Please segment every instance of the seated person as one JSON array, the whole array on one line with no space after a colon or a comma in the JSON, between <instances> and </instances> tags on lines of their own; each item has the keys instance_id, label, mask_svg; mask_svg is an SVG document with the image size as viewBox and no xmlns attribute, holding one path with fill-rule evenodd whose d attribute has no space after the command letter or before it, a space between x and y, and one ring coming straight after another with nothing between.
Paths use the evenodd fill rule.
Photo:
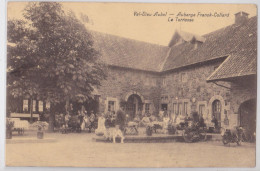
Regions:
<instances>
[{"instance_id":1,"label":"seated person","mask_svg":"<svg viewBox=\"0 0 260 171\"><path fill-rule=\"evenodd\" d=\"M218 119L214 116L216 115L213 115L213 119L210 121L214 124L214 128L216 132L219 128Z\"/></svg>"},{"instance_id":2,"label":"seated person","mask_svg":"<svg viewBox=\"0 0 260 171\"><path fill-rule=\"evenodd\" d=\"M144 118L143 116L143 120L142 118L141 123L144 125L148 125L146 124L150 123L150 121L149 117L145 116Z\"/></svg>"},{"instance_id":3,"label":"seated person","mask_svg":"<svg viewBox=\"0 0 260 171\"><path fill-rule=\"evenodd\" d=\"M148 111L145 115L148 117L152 116L151 115Z\"/></svg>"},{"instance_id":4,"label":"seated person","mask_svg":"<svg viewBox=\"0 0 260 171\"><path fill-rule=\"evenodd\" d=\"M135 122L139 123L141 120L139 116L137 114L133 120Z\"/></svg>"},{"instance_id":5,"label":"seated person","mask_svg":"<svg viewBox=\"0 0 260 171\"><path fill-rule=\"evenodd\" d=\"M163 120L164 112L165 111L160 111L158 117L158 121L162 121Z\"/></svg>"},{"instance_id":6,"label":"seated person","mask_svg":"<svg viewBox=\"0 0 260 171\"><path fill-rule=\"evenodd\" d=\"M89 116L90 122L94 122L95 121L95 117L96 117L93 111L91 111L90 118Z\"/></svg>"},{"instance_id":7,"label":"seated person","mask_svg":"<svg viewBox=\"0 0 260 171\"><path fill-rule=\"evenodd\" d=\"M192 120L192 118L188 116L188 115L187 113L184 119L185 122Z\"/></svg>"},{"instance_id":8,"label":"seated person","mask_svg":"<svg viewBox=\"0 0 260 171\"><path fill-rule=\"evenodd\" d=\"M126 113L125 118L125 122L128 123L131 119L132 121L132 117L130 117L128 113L127 115Z\"/></svg>"},{"instance_id":9,"label":"seated person","mask_svg":"<svg viewBox=\"0 0 260 171\"><path fill-rule=\"evenodd\" d=\"M115 119L116 118L116 114L115 111L112 111L112 113L110 113L112 119Z\"/></svg>"},{"instance_id":10,"label":"seated person","mask_svg":"<svg viewBox=\"0 0 260 171\"><path fill-rule=\"evenodd\" d=\"M150 119L151 121L152 122L157 121L157 117L155 115L151 115Z\"/></svg>"},{"instance_id":11,"label":"seated person","mask_svg":"<svg viewBox=\"0 0 260 171\"><path fill-rule=\"evenodd\" d=\"M181 118L177 113L174 118L174 123L178 124L177 125L181 123L182 121L181 122Z\"/></svg>"}]
</instances>

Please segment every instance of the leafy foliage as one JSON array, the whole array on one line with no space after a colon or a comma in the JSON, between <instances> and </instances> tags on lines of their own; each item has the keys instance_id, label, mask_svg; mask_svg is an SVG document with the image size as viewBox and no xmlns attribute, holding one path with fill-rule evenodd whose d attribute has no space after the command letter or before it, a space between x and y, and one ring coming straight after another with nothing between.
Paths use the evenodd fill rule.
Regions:
<instances>
[{"instance_id":1,"label":"leafy foliage","mask_svg":"<svg viewBox=\"0 0 260 171\"><path fill-rule=\"evenodd\" d=\"M23 12L24 20L12 20L8 21L8 62L7 75L8 93L15 97L27 94L32 96L36 94L39 98L48 100L51 102L59 102L69 98L77 100L84 101L91 97L91 93L94 87L100 85L100 81L105 78L104 66L99 59L99 53L93 47L93 41L91 35L85 27L76 17L73 12L64 12L61 4L54 2L30 2Z\"/></svg>"}]
</instances>

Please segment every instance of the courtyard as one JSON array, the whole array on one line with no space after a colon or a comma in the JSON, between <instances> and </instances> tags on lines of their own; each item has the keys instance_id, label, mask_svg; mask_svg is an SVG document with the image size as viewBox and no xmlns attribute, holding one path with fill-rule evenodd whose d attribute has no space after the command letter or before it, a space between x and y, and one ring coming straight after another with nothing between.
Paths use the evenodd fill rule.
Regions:
<instances>
[{"instance_id":1,"label":"courtyard","mask_svg":"<svg viewBox=\"0 0 260 171\"><path fill-rule=\"evenodd\" d=\"M151 36L160 35L162 29L167 37L156 37L156 42L161 38L168 41L164 44L156 43L150 40L143 41L126 35L109 32L109 25L102 26L104 32L100 32L96 29L89 29L85 24L89 14L85 13L92 3L69 4L72 9L69 13L65 4L57 2L45 2L27 3L8 3L7 67L6 94L6 134L11 139L12 131L18 131L21 135L25 129L29 129L23 136L14 135L13 139L6 140L6 165L11 166L65 166L88 167L255 167L256 144L243 142L241 147L234 143L225 147L221 141L220 133L229 128L231 137L239 142L240 138L231 134L231 129L236 128L237 133L244 131L247 141L255 140L256 131L257 67L257 25L256 6L242 6L238 11L237 6L226 6L234 9L232 21L227 20L217 27L209 27L217 21L198 21L181 29L168 25L161 25L161 29L151 29L159 23L151 21L149 27L145 24L145 34L148 30L161 30ZM125 143L114 144L100 140L94 133L85 132L86 127L90 132L95 130L98 135L104 135L103 139L125 135ZM116 15L106 19L114 26L121 22L113 20L131 8L127 4L121 11L113 10ZM42 137L45 127L52 131L60 131L69 134L53 133L46 133L44 139L36 139L36 129L38 129L38 138ZM128 21L134 22L129 24L142 27L142 22L136 22L131 13ZM176 11L179 7L175 4L171 8L166 4L161 9ZM134 35L144 35L136 29L128 29ZM205 28L206 32L197 34L194 28ZM187 142L192 142L196 137L201 142L187 143L178 138L182 138ZM210 134L218 134L220 138L215 140ZM95 10L96 15L100 16L101 12L107 10ZM78 7L84 9L78 18ZM96 18L94 23L107 23ZM124 30L120 26L115 29L118 33ZM19 20L13 11L23 17ZM156 133L157 128L163 131ZM17 6L25 9L17 10ZM143 9L151 7L144 5ZM111 9L108 5L104 8Z\"/></svg>"},{"instance_id":2,"label":"courtyard","mask_svg":"<svg viewBox=\"0 0 260 171\"><path fill-rule=\"evenodd\" d=\"M89 167L255 167L255 143L242 143L242 146L238 146L234 143L229 146L224 146L221 141L211 141L192 143L179 142L157 143L131 143L117 144L92 141L96 135L92 133L86 133L84 132L79 134L77 133L64 134L56 133L46 133L44 140L55 139L55 141L50 142L46 141L41 143L29 143L25 141L24 143L6 143L6 166L66 166ZM26 134L23 136L14 136L11 141L18 139L34 138L35 132L31 132L30 135Z\"/></svg>"}]
</instances>

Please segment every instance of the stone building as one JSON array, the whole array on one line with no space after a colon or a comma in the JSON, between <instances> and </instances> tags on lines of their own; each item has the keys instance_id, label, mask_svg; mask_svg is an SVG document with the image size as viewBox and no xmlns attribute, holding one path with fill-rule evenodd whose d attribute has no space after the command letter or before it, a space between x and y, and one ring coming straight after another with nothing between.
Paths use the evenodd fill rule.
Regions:
<instances>
[{"instance_id":1,"label":"stone building","mask_svg":"<svg viewBox=\"0 0 260 171\"><path fill-rule=\"evenodd\" d=\"M106 72L108 76L106 80L102 81L101 86L94 90L96 102L86 105L92 110L99 112L117 111L120 107L133 118L137 114L151 113L157 115L159 111L165 109L171 114L190 115L192 111L197 111L209 124L214 116L217 118L220 125L250 125L249 130L255 131L256 106L256 81L257 49L257 17L248 18L248 13L240 12L235 15L235 23L223 28L201 36L179 31L175 32L168 46L162 46L97 32L91 31L94 41L94 46L101 53L101 58L107 65ZM35 101L35 111L44 111L44 109L50 108L50 104ZM29 102L23 99L23 105L20 106L21 110L28 108Z\"/></svg>"},{"instance_id":2,"label":"stone building","mask_svg":"<svg viewBox=\"0 0 260 171\"><path fill-rule=\"evenodd\" d=\"M244 109L242 104L252 101L249 106L251 111L255 111L256 87L256 63L257 55L256 51L257 47L257 17L248 18L248 13L241 12L236 14L235 23L231 25L202 36L195 35L188 33L176 31L167 47L138 41L102 33L92 32L96 48L102 53L102 58L108 65L108 79L103 82L96 92L99 97L99 112L116 111L121 107L133 117L138 113L145 113L147 112L157 114L160 110L165 109L172 114L189 115L191 112L196 111L203 116L209 123L212 119L213 115L219 120L219 124L223 124L234 125L251 122L255 122L255 112L253 113L254 117L247 117L248 111L242 111L250 109Z\"/></svg>"},{"instance_id":3,"label":"stone building","mask_svg":"<svg viewBox=\"0 0 260 171\"><path fill-rule=\"evenodd\" d=\"M248 14L242 12L236 14L236 17L240 16L243 17L242 20L237 19L237 21L243 22L239 29L241 30L239 38L234 37L234 45L236 46L233 51L225 61L208 77L207 82L217 84L218 82L222 82L229 83L230 96L227 100L230 102L230 106L228 114L233 115L237 125L241 125L247 129L251 133L255 132L256 128L256 109L257 87L256 79L257 67L257 18L253 17L249 19L247 19ZM236 45L239 43L240 41L240 45Z\"/></svg>"}]
</instances>

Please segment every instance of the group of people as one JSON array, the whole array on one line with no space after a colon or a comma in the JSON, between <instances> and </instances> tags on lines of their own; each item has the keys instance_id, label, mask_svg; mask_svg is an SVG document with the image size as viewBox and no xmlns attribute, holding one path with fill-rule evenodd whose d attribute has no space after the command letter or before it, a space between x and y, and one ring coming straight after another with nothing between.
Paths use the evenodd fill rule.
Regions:
<instances>
[{"instance_id":1,"label":"group of people","mask_svg":"<svg viewBox=\"0 0 260 171\"><path fill-rule=\"evenodd\" d=\"M58 128L62 128L63 132L68 132L66 131L70 128L69 127L81 128L79 129L84 130L87 128L91 128L94 127L96 116L92 110L89 115L85 109L84 111L78 110L79 111L75 114L74 114L71 112L67 111L65 115L61 113L55 115L55 126Z\"/></svg>"},{"instance_id":2,"label":"group of people","mask_svg":"<svg viewBox=\"0 0 260 171\"><path fill-rule=\"evenodd\" d=\"M180 115L176 114L172 115L165 110L164 111L160 111L158 115L151 114L148 112L142 115L140 114L135 115L134 117L130 119L129 115L125 113L121 110L117 111L118 112L112 111L96 115L92 110L89 114L86 110L78 110L76 114L74 114L71 112L66 112L66 115L62 114L56 115L58 119L54 118L62 124L60 126L65 130L72 126L71 120L76 120L76 127L80 127L81 130L89 129L91 131L92 128L96 129L95 132L98 135L103 135L110 128L115 128L117 124L119 127L117 134L121 135L120 131L122 132L129 122L133 122L137 125L142 127L153 124L157 125L161 128L166 132L167 132L169 125L179 126L191 120L195 123L205 126L204 118L196 113L196 112L189 116L187 115ZM212 122L217 123L213 118Z\"/></svg>"},{"instance_id":3,"label":"group of people","mask_svg":"<svg viewBox=\"0 0 260 171\"><path fill-rule=\"evenodd\" d=\"M141 118L139 116L135 117L133 121L137 122L141 126L151 125L162 129L165 134L168 130L169 126L180 127L188 126L187 125L188 121L192 121L192 123L194 123L202 127L205 127L206 125L203 116L198 114L197 112L193 112L189 117L189 115L185 115L173 114L174 115L169 114L165 109L164 111L160 111L158 115L157 116L149 114L149 113L145 115Z\"/></svg>"}]
</instances>

